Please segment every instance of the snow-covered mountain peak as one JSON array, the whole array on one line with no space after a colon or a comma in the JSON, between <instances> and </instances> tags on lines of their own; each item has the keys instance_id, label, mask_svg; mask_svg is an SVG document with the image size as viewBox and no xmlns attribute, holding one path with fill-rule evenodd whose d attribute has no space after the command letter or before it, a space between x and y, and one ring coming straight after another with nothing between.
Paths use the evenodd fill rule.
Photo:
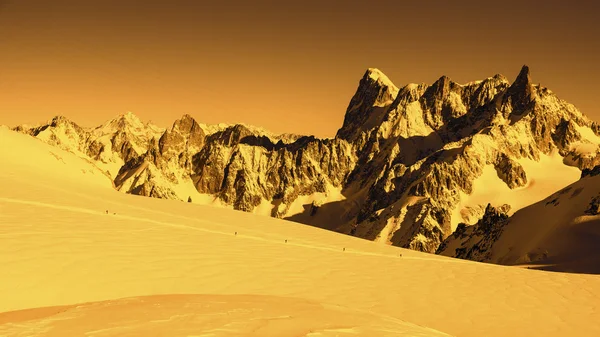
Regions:
<instances>
[{"instance_id":1,"label":"snow-covered mountain peak","mask_svg":"<svg viewBox=\"0 0 600 337\"><path fill-rule=\"evenodd\" d=\"M444 84L452 82L452 81L449 76L443 75L433 84L437 83Z\"/></svg>"},{"instance_id":2,"label":"snow-covered mountain peak","mask_svg":"<svg viewBox=\"0 0 600 337\"><path fill-rule=\"evenodd\" d=\"M58 115L54 117L44 125L36 127L37 131L35 132L43 132L46 128L50 127L62 130L68 134L77 135L78 137L83 136L88 130L85 128L80 126L68 118L62 115Z\"/></svg>"},{"instance_id":3,"label":"snow-covered mountain peak","mask_svg":"<svg viewBox=\"0 0 600 337\"><path fill-rule=\"evenodd\" d=\"M125 118L130 120L134 119L138 119L138 118L133 112L129 111L126 112L121 114L120 113L120 117Z\"/></svg>"},{"instance_id":4,"label":"snow-covered mountain peak","mask_svg":"<svg viewBox=\"0 0 600 337\"><path fill-rule=\"evenodd\" d=\"M450 92L453 88L458 87L458 84L454 82L447 76L443 75L435 82L429 88L424 95L430 95L436 99L442 99L448 96Z\"/></svg>"},{"instance_id":5,"label":"snow-covered mountain peak","mask_svg":"<svg viewBox=\"0 0 600 337\"><path fill-rule=\"evenodd\" d=\"M57 124L71 122L68 118L62 115L57 115L51 119L51 123L55 123Z\"/></svg>"},{"instance_id":6,"label":"snow-covered mountain peak","mask_svg":"<svg viewBox=\"0 0 600 337\"><path fill-rule=\"evenodd\" d=\"M488 79L492 80L499 81L508 83L508 79L503 75L501 74L496 74L492 77Z\"/></svg>"},{"instance_id":7,"label":"snow-covered mountain peak","mask_svg":"<svg viewBox=\"0 0 600 337\"><path fill-rule=\"evenodd\" d=\"M178 130L186 132L191 132L189 131L196 128L201 130L202 129L195 119L190 115L188 114L184 114L181 118L175 121L172 126L171 131L176 131Z\"/></svg>"},{"instance_id":8,"label":"snow-covered mountain peak","mask_svg":"<svg viewBox=\"0 0 600 337\"><path fill-rule=\"evenodd\" d=\"M365 74L365 77L367 77L384 85L397 89L393 82L380 70L376 68L368 68Z\"/></svg>"},{"instance_id":9,"label":"snow-covered mountain peak","mask_svg":"<svg viewBox=\"0 0 600 337\"><path fill-rule=\"evenodd\" d=\"M367 86L371 86L375 85L379 87L383 88L390 93L394 97L390 99L394 99L398 91L398 87L380 70L376 68L368 68L361 82L365 81L363 84Z\"/></svg>"},{"instance_id":10,"label":"snow-covered mountain peak","mask_svg":"<svg viewBox=\"0 0 600 337\"><path fill-rule=\"evenodd\" d=\"M143 138L146 140L155 137L159 137L165 130L165 129L152 124L149 122L145 123L137 116L133 112L127 111L129 112L123 113L94 129L94 134L99 136L108 134L121 133Z\"/></svg>"},{"instance_id":11,"label":"snow-covered mountain peak","mask_svg":"<svg viewBox=\"0 0 600 337\"><path fill-rule=\"evenodd\" d=\"M57 115L47 122L47 125L50 125L54 127L74 127L79 130L79 129L83 130L84 129L72 121L68 118L62 115Z\"/></svg>"},{"instance_id":12,"label":"snow-covered mountain peak","mask_svg":"<svg viewBox=\"0 0 600 337\"><path fill-rule=\"evenodd\" d=\"M360 81L357 89L347 108L343 125L338 131L337 136L347 140L354 139L359 136L362 132L369 130L378 125L382 121L386 107L389 107L397 97L399 90L388 77L379 70L375 68L369 68Z\"/></svg>"},{"instance_id":13,"label":"snow-covered mountain peak","mask_svg":"<svg viewBox=\"0 0 600 337\"><path fill-rule=\"evenodd\" d=\"M117 117L107 122L106 125L110 125L110 126L118 129L122 129L130 127L137 128L144 128L144 123L136 115L129 111L121 114Z\"/></svg>"}]
</instances>

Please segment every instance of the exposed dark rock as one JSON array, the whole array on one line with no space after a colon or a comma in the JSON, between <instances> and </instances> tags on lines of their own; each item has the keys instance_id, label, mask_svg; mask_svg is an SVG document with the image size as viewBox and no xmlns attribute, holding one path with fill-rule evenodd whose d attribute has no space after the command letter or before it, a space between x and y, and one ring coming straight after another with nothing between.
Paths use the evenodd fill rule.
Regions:
<instances>
[{"instance_id":1,"label":"exposed dark rock","mask_svg":"<svg viewBox=\"0 0 600 337\"><path fill-rule=\"evenodd\" d=\"M513 189L519 187L525 186L527 182L527 179L525 171L521 165L517 162L509 158L506 154L502 154L499 159L495 167L498 177L502 180L507 184L509 188Z\"/></svg>"},{"instance_id":2,"label":"exposed dark rock","mask_svg":"<svg viewBox=\"0 0 600 337\"><path fill-rule=\"evenodd\" d=\"M592 199L592 200L585 211L585 214L590 215L596 215L600 214L600 196L597 196Z\"/></svg>"},{"instance_id":3,"label":"exposed dark rock","mask_svg":"<svg viewBox=\"0 0 600 337\"><path fill-rule=\"evenodd\" d=\"M570 120L562 119L556 127L555 131L552 136L552 138L555 144L559 149L560 153L564 156L569 152L569 144L583 139L577 130L574 122Z\"/></svg>"},{"instance_id":4,"label":"exposed dark rock","mask_svg":"<svg viewBox=\"0 0 600 337\"><path fill-rule=\"evenodd\" d=\"M460 248L456 248L454 253L449 255L463 259L467 259L477 261L484 261L490 258L491 248L498 239L502 233L504 228L509 223L509 217L505 212L488 204L482 218L474 225L469 227L460 223L455 232L447 238L439 247L436 252L437 254L444 253L452 246L456 246L458 241L462 243Z\"/></svg>"},{"instance_id":5,"label":"exposed dark rock","mask_svg":"<svg viewBox=\"0 0 600 337\"><path fill-rule=\"evenodd\" d=\"M582 178L588 177L591 176L595 176L600 174L600 165L599 165L590 169L586 168L582 170L581 177Z\"/></svg>"},{"instance_id":6,"label":"exposed dark rock","mask_svg":"<svg viewBox=\"0 0 600 337\"><path fill-rule=\"evenodd\" d=\"M514 115L520 116L530 110L535 99L536 93L531 80L529 68L527 65L524 65L516 79L506 92L502 102L502 107L507 110L510 109Z\"/></svg>"}]
</instances>

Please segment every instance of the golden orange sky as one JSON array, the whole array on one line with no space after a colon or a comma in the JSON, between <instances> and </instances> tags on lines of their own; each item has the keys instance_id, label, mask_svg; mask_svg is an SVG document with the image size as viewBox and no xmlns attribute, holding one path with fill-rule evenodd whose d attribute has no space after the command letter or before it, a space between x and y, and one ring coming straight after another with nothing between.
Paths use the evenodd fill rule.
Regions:
<instances>
[{"instance_id":1,"label":"golden orange sky","mask_svg":"<svg viewBox=\"0 0 600 337\"><path fill-rule=\"evenodd\" d=\"M345 110L363 74L368 67L380 68L398 87L413 82L432 83L443 74L460 83L481 79L500 73L513 80L523 64L530 65L533 81L549 88L595 120L600 119L596 101L600 71L597 60L600 49L597 14L600 6L592 1L418 1L219 1L188 1L0 0L0 124L13 125L46 121L56 114L64 115L84 126L93 126L127 111L165 127L187 112L203 123L240 122L261 126L274 131L333 136L342 123Z\"/></svg>"}]
</instances>

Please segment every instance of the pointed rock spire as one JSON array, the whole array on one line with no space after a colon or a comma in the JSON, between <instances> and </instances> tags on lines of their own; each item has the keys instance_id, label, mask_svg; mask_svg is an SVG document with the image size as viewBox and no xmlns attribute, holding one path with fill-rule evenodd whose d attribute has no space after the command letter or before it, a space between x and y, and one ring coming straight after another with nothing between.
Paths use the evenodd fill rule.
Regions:
<instances>
[{"instance_id":1,"label":"pointed rock spire","mask_svg":"<svg viewBox=\"0 0 600 337\"><path fill-rule=\"evenodd\" d=\"M524 64L519 74L507 91L504 101L504 105L510 102L512 108L512 112L521 115L527 107L535 98L536 94L531 79L529 67Z\"/></svg>"},{"instance_id":2,"label":"pointed rock spire","mask_svg":"<svg viewBox=\"0 0 600 337\"><path fill-rule=\"evenodd\" d=\"M355 138L362 130L363 125L372 117L371 115L377 108L393 102L397 95L399 90L383 72L376 68L369 68L360 81L356 92L350 102L346 112L343 126L338 131L337 135L342 138L349 140Z\"/></svg>"},{"instance_id":3,"label":"pointed rock spire","mask_svg":"<svg viewBox=\"0 0 600 337\"><path fill-rule=\"evenodd\" d=\"M144 123L134 114L130 111L125 112L127 113L122 113L114 119L107 121L104 125L105 128L120 130L139 129L144 127Z\"/></svg>"},{"instance_id":4,"label":"pointed rock spire","mask_svg":"<svg viewBox=\"0 0 600 337\"><path fill-rule=\"evenodd\" d=\"M511 86L511 88L520 89L526 89L532 85L529 67L526 65L524 65L521 70L519 74Z\"/></svg>"}]
</instances>

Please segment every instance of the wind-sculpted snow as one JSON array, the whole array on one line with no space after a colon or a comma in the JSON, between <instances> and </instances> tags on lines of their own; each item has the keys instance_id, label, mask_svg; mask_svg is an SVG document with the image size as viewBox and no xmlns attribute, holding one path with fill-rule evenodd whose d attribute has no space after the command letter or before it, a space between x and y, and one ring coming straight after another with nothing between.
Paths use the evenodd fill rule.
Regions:
<instances>
[{"instance_id":1,"label":"wind-sculpted snow","mask_svg":"<svg viewBox=\"0 0 600 337\"><path fill-rule=\"evenodd\" d=\"M449 337L450 335L396 319L371 313L299 299L274 296L242 295L160 295L136 297L64 306L30 309L0 314L0 335L29 337L46 336L83 336L87 335L116 336L125 335L134 336L286 336L327 337L345 336L436 337Z\"/></svg>"},{"instance_id":2,"label":"wind-sculpted snow","mask_svg":"<svg viewBox=\"0 0 600 337\"><path fill-rule=\"evenodd\" d=\"M320 139L310 136L274 135L262 129L241 124L206 126L185 115L166 130L142 122L129 113L92 130L87 130L64 118L56 118L48 124L34 128L21 127L17 129L86 158L111 175L116 188L127 193L216 205L288 219L361 237L428 252L435 252L442 241L452 233L460 222L473 222L475 212L481 212L490 201L473 197L481 194L481 178L505 192L496 196L493 206L511 205L511 213L546 196L537 192L537 181L551 181L560 188L573 182L580 176L571 169L591 169L600 162L598 152L600 127L588 119L572 105L558 98L548 89L533 82L528 67L524 66L512 84L502 75L460 85L444 75L432 85L410 84L398 88L380 70L372 68L367 70L348 106L343 124L334 139ZM558 169L546 174L533 168L532 161L540 163L550 157ZM512 191L529 191L517 201L510 196ZM496 178L485 175L490 166L496 173ZM407 202L417 197L419 202Z\"/></svg>"}]
</instances>

